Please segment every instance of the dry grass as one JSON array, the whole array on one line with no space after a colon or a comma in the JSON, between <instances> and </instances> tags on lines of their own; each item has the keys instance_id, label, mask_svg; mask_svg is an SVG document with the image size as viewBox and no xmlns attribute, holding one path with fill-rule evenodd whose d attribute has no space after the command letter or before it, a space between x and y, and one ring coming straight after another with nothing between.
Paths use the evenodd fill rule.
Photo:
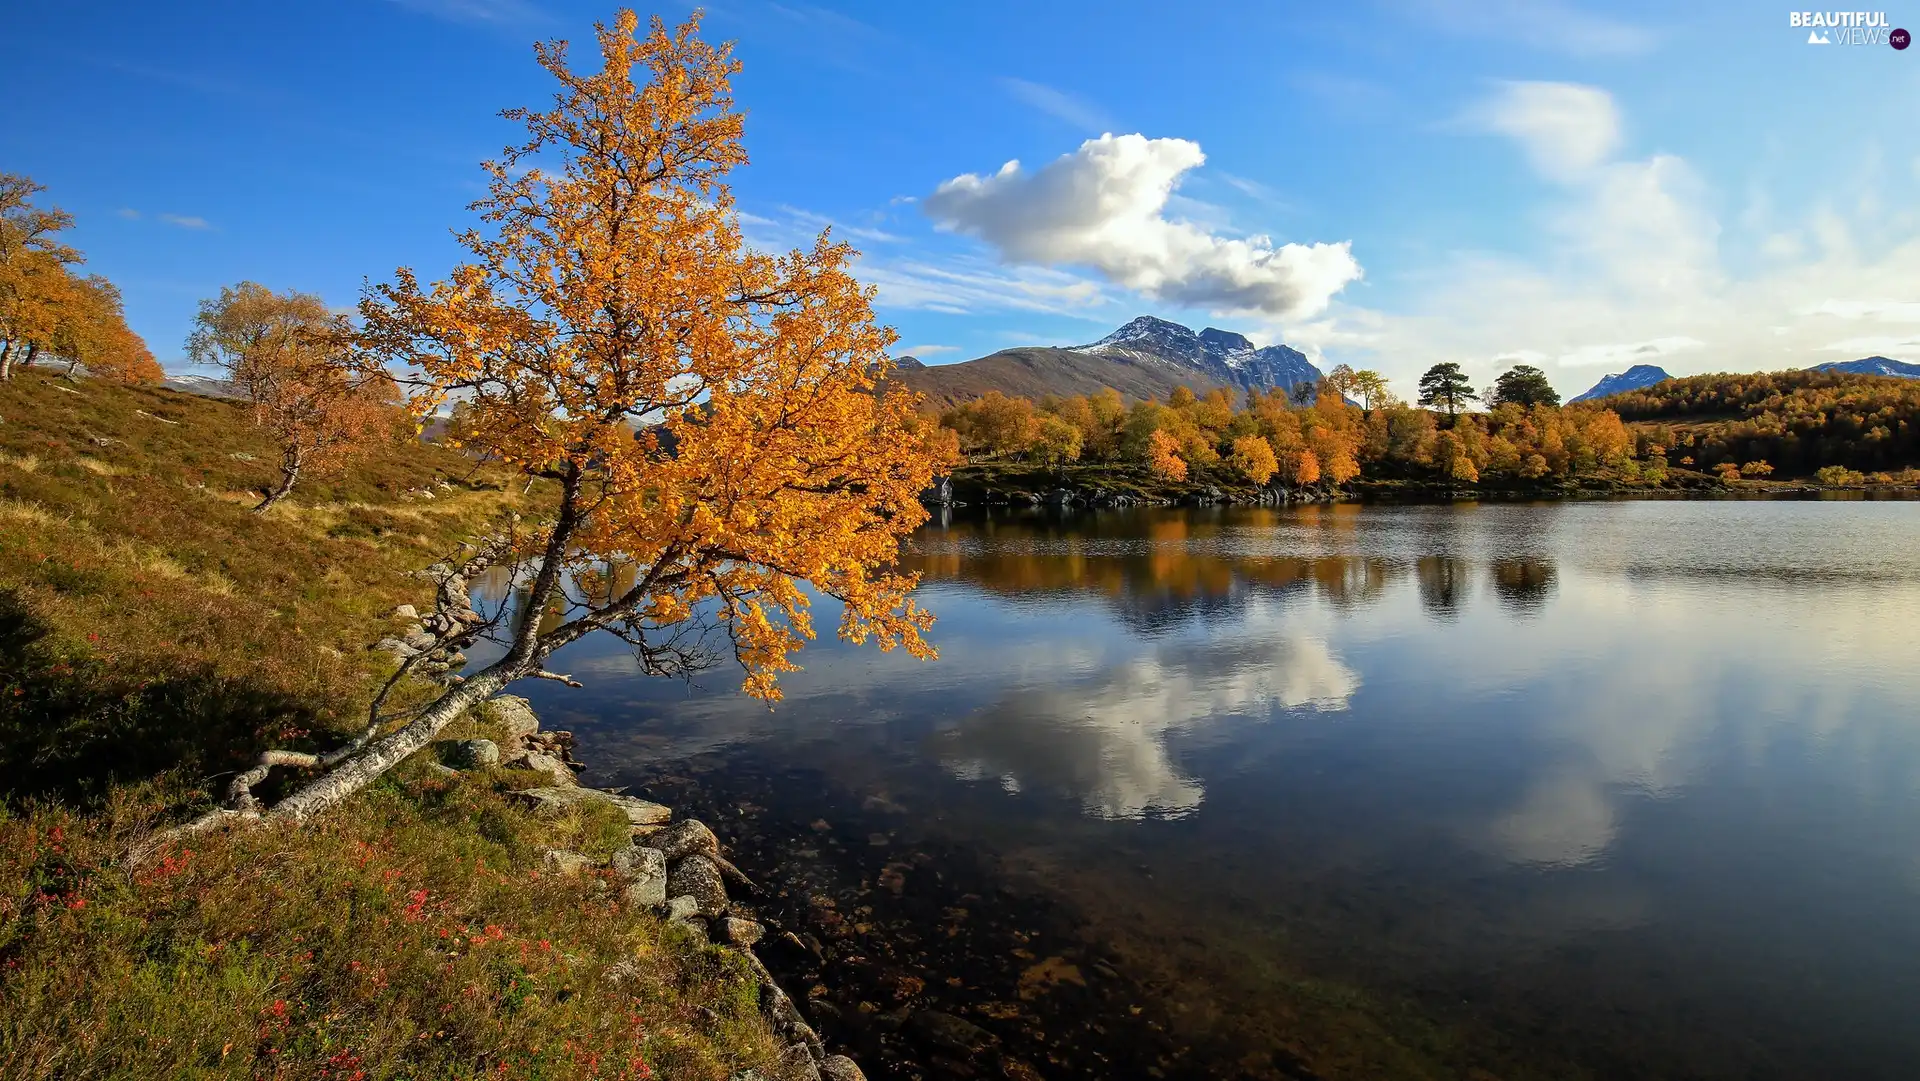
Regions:
<instances>
[{"instance_id":1,"label":"dry grass","mask_svg":"<svg viewBox=\"0 0 1920 1081\"><path fill-rule=\"evenodd\" d=\"M0 498L0 519L42 527L53 525L54 516L38 504L21 500Z\"/></svg>"},{"instance_id":2,"label":"dry grass","mask_svg":"<svg viewBox=\"0 0 1920 1081\"><path fill-rule=\"evenodd\" d=\"M386 632L393 605L428 601L429 587L409 575L513 507L537 515L540 497L440 447L393 445L345 474L303 487L270 515L249 512L278 457L232 403L88 382L79 395L32 371L0 389L0 1004L0 1078L438 1078L496 1076L560 1079L658 1076L716 1080L749 1065L771 1078L773 1049L735 963L645 914L625 911L598 879L554 881L533 872L542 844L605 853L626 837L619 823L581 816L535 821L505 802L511 774L475 775L453 786L406 767L308 829L203 838L154 868L132 870L121 856L137 829L205 806L227 773L267 746L322 749L356 727L391 661L363 647ZM444 480L455 487L430 502L405 495Z\"/></svg>"},{"instance_id":3,"label":"dry grass","mask_svg":"<svg viewBox=\"0 0 1920 1081\"><path fill-rule=\"evenodd\" d=\"M316 1078L439 1077L720 1079L749 1066L772 1078L775 1047L759 1022L754 985L739 960L626 905L608 875L559 878L535 869L545 827L509 807L483 783L416 781L381 786L343 814L298 831L265 829L198 838L131 872L118 855L157 809L128 794L91 819L43 806L0 818L0 881L23 884L0 901L0 1075L14 1081L65 1078Z\"/></svg>"}]
</instances>

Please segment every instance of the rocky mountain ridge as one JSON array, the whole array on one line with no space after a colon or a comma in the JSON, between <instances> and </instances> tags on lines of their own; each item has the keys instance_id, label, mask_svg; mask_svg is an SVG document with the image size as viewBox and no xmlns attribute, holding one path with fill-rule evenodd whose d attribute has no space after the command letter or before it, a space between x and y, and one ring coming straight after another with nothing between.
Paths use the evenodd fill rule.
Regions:
<instances>
[{"instance_id":1,"label":"rocky mountain ridge","mask_svg":"<svg viewBox=\"0 0 1920 1081\"><path fill-rule=\"evenodd\" d=\"M1282 388L1317 383L1323 373L1301 352L1281 343L1258 348L1243 334L1211 327L1196 332L1182 324L1142 315L1094 342L1068 347L1032 346L1007 349L970 361L928 366L902 366L895 377L941 404L953 404L993 391L1030 398L1092 394L1109 387L1130 398L1163 398L1179 385L1201 393L1214 388Z\"/></svg>"}]
</instances>

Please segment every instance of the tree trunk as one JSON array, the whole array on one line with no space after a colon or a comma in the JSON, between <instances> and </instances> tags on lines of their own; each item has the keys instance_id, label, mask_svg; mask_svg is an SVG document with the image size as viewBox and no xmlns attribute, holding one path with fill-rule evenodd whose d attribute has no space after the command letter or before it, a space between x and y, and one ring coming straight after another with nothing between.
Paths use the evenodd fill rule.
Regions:
<instances>
[{"instance_id":1,"label":"tree trunk","mask_svg":"<svg viewBox=\"0 0 1920 1081\"><path fill-rule=\"evenodd\" d=\"M21 362L21 367L32 367L35 362L39 348L39 342L29 342L24 358Z\"/></svg>"},{"instance_id":2,"label":"tree trunk","mask_svg":"<svg viewBox=\"0 0 1920 1081\"><path fill-rule=\"evenodd\" d=\"M8 381L11 377L13 343L10 339L0 343L0 382Z\"/></svg>"},{"instance_id":3,"label":"tree trunk","mask_svg":"<svg viewBox=\"0 0 1920 1081\"><path fill-rule=\"evenodd\" d=\"M300 453L295 450L283 451L282 479L279 485L273 490L252 510L256 513L263 513L288 495L296 483L302 465Z\"/></svg>"},{"instance_id":4,"label":"tree trunk","mask_svg":"<svg viewBox=\"0 0 1920 1081\"><path fill-rule=\"evenodd\" d=\"M273 806L267 817L302 822L355 793L412 754L428 745L443 728L475 705L499 691L520 674L503 660L479 673L447 692L407 725L373 743Z\"/></svg>"}]
</instances>

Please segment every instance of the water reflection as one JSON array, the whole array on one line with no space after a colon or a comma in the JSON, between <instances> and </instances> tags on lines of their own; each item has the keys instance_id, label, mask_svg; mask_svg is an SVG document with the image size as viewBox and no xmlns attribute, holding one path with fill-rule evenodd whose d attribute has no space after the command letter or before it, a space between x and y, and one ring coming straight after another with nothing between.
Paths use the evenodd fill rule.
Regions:
<instances>
[{"instance_id":1,"label":"water reflection","mask_svg":"<svg viewBox=\"0 0 1920 1081\"><path fill-rule=\"evenodd\" d=\"M1133 818L1148 814L1179 816L1201 806L1204 784L1177 768L1168 750L1168 736L1241 718L1265 719L1278 709L1342 710L1359 685L1359 675L1335 658L1324 641L1301 636L1272 640L1245 639L1168 645L1109 669L1093 680L1069 688L1023 688L972 714L934 740L937 755L961 779L997 778L1010 793L1036 788L1075 798L1086 813L1101 818Z\"/></svg>"},{"instance_id":2,"label":"water reflection","mask_svg":"<svg viewBox=\"0 0 1920 1081\"><path fill-rule=\"evenodd\" d=\"M1468 590L1469 569L1464 560L1452 556L1438 555L1422 557L1416 561L1416 573L1421 604L1433 618L1447 621L1457 617Z\"/></svg>"},{"instance_id":3,"label":"water reflection","mask_svg":"<svg viewBox=\"0 0 1920 1081\"><path fill-rule=\"evenodd\" d=\"M1552 595L1557 575L1556 567L1551 560L1539 558L1497 559L1490 564L1489 579L1496 596L1507 609L1518 614L1531 614L1539 610Z\"/></svg>"},{"instance_id":4,"label":"water reflection","mask_svg":"<svg viewBox=\"0 0 1920 1081\"><path fill-rule=\"evenodd\" d=\"M588 677L589 689L526 688L559 724L580 729L594 763L713 754L747 742L819 782L910 791L925 821L985 850L1036 851L1086 885L1073 902L1096 914L1118 893L1111 920L1150 923L1149 937L1199 943L1182 961L1197 980L1235 989L1228 1016L1292 1016L1278 972L1468 1006L1500 1044L1548 1046L1581 1068L1490 1069L1496 1076L1920 1077L1920 1035L1904 1011L1920 994L1920 862L1920 668L1907 627L1920 600L1920 504L1595 503L1564 507L1346 507L946 519L918 533L905 562L923 574L941 659L931 664L818 642L803 653L776 710L737 695L730 672L693 687L635 679L618 643L578 642L562 668ZM1354 1076L1464 1076L1457 1070L1368 1072Z\"/></svg>"},{"instance_id":5,"label":"water reflection","mask_svg":"<svg viewBox=\"0 0 1920 1081\"><path fill-rule=\"evenodd\" d=\"M1040 515L932 528L917 537L903 563L927 582L956 582L1027 603L1052 595L1083 594L1097 597L1134 633L1162 636L1195 621L1219 622L1234 619L1252 600L1304 593L1343 610L1375 602L1413 565L1411 560L1350 553L1311 555L1275 551L1274 539L1290 532L1351 531L1354 508L1308 508L1283 531L1276 511L1258 509L1210 518L1137 518L1093 519L1070 524Z\"/></svg>"}]
</instances>

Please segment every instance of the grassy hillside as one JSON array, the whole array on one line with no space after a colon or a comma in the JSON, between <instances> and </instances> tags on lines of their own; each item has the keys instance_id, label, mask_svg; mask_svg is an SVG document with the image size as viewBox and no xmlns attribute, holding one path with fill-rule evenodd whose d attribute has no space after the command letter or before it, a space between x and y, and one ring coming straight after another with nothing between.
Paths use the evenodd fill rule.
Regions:
<instances>
[{"instance_id":1,"label":"grassy hillside","mask_svg":"<svg viewBox=\"0 0 1920 1081\"><path fill-rule=\"evenodd\" d=\"M602 855L627 839L623 824L591 813L535 820L503 794L545 779L524 770L473 771L448 779L413 761L313 826L203 835L136 869L124 853L142 831L209 803L229 772L263 746L324 749L357 724L391 661L364 648L388 630L394 604L428 599L412 571L429 563L500 506L540 497L454 453L410 442L389 446L341 477L306 485L266 516L249 513L275 456L236 404L160 390L65 382L31 371L0 387L0 1003L0 1077L37 1078L647 1077L720 1078L749 1065L780 1077L740 963L643 913L628 911L603 879L543 873L538 854L548 845Z\"/></svg>"},{"instance_id":2,"label":"grassy hillside","mask_svg":"<svg viewBox=\"0 0 1920 1081\"><path fill-rule=\"evenodd\" d=\"M1203 393L1214 385L1197 373L1133 360L1049 347L1024 347L1004 350L976 360L899 371L894 378L927 395L936 405L947 406L975 399L994 389L1004 394L1038 400L1050 394L1060 396L1093 395L1110 386L1131 400L1165 398L1178 385Z\"/></svg>"}]
</instances>

